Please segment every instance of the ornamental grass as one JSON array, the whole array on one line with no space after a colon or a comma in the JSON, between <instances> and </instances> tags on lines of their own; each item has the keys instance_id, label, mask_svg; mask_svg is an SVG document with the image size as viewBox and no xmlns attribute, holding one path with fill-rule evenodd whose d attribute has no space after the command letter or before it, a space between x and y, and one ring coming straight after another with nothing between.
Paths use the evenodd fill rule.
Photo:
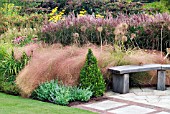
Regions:
<instances>
[{"instance_id":1,"label":"ornamental grass","mask_svg":"<svg viewBox=\"0 0 170 114\"><path fill-rule=\"evenodd\" d=\"M90 44L84 46L80 48L80 47L74 45L70 46L66 46L64 47L60 44L54 44L49 46L47 45L39 46L38 48L33 51L33 54L31 59L28 64L19 74L16 79L16 83L21 90L21 94L26 97L30 96L33 90L37 88L39 84L55 79L59 80L60 82L61 80L64 85L74 86L79 84L79 79L80 71L83 66L85 62L87 52L89 48L91 48L98 61L98 64L101 71L108 86L111 81L111 77L107 69L112 66L134 64L139 65L143 64L156 63L166 63L170 62L166 59L161 58L161 53L159 52L150 52L143 50L132 50L124 51L117 49L113 48L113 46L105 45L103 46L103 50L101 51L100 47ZM155 79L155 73L151 73L147 76L150 77L148 83L154 83L151 80ZM16 53L16 56L21 56ZM31 47L27 47L25 48L29 48ZM168 80L170 80L168 76ZM25 49L28 50L30 49Z\"/></svg>"}]
</instances>

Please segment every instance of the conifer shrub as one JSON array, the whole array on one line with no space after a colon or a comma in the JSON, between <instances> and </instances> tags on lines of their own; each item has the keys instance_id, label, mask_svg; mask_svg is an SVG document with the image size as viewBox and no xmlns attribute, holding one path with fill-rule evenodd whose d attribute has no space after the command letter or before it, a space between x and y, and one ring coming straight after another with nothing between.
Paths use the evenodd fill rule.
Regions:
<instances>
[{"instance_id":1,"label":"conifer shrub","mask_svg":"<svg viewBox=\"0 0 170 114\"><path fill-rule=\"evenodd\" d=\"M90 86L92 93L93 91L93 96L96 97L103 95L105 90L105 82L103 78L103 76L98 66L96 57L93 54L92 50L90 49L89 48L88 53L86 59L86 60L85 64L81 70L80 75L80 87L85 88L89 88Z\"/></svg>"}]
</instances>

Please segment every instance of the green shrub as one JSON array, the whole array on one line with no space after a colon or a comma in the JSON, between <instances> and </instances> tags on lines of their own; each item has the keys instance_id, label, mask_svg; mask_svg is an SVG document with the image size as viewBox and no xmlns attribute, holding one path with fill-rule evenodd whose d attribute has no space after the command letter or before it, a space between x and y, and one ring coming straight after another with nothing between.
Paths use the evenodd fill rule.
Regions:
<instances>
[{"instance_id":1,"label":"green shrub","mask_svg":"<svg viewBox=\"0 0 170 114\"><path fill-rule=\"evenodd\" d=\"M91 49L89 49L88 52L85 64L81 70L80 75L80 87L85 88L89 88L90 86L93 93L93 96L97 97L103 95L105 90L105 84L102 73L101 72L98 66L96 57L93 54Z\"/></svg>"},{"instance_id":2,"label":"green shrub","mask_svg":"<svg viewBox=\"0 0 170 114\"><path fill-rule=\"evenodd\" d=\"M21 11L26 13L27 9L29 8L30 9L38 6L39 4L40 6L40 2L38 2L31 0L1 0L0 3L0 7L2 7L7 4L14 4L15 7L18 8L16 7L21 7L22 8Z\"/></svg>"},{"instance_id":3,"label":"green shrub","mask_svg":"<svg viewBox=\"0 0 170 114\"><path fill-rule=\"evenodd\" d=\"M57 80L52 80L52 81L41 84L37 89L33 92L32 97L42 101L48 101L52 102L56 104L63 105L67 105L71 99L71 96L69 87L63 86L64 85L59 85Z\"/></svg>"},{"instance_id":4,"label":"green shrub","mask_svg":"<svg viewBox=\"0 0 170 114\"><path fill-rule=\"evenodd\" d=\"M168 9L170 12L170 1L168 0L160 0L161 2L165 4L165 5Z\"/></svg>"},{"instance_id":5,"label":"green shrub","mask_svg":"<svg viewBox=\"0 0 170 114\"><path fill-rule=\"evenodd\" d=\"M44 101L48 101L52 102L56 104L62 105L66 105L69 104L70 101L77 101L75 100L84 101L88 101L92 95L92 92L88 89L81 89L81 88L65 86L61 84L59 84L57 80L52 80L52 81L41 84L32 94L32 98L33 98Z\"/></svg>"},{"instance_id":6,"label":"green shrub","mask_svg":"<svg viewBox=\"0 0 170 114\"><path fill-rule=\"evenodd\" d=\"M41 84L32 94L32 97L38 99L42 101L47 101L45 100L51 101L51 99L50 95L51 91L53 91L55 88L57 83L58 85L58 82L57 82L53 80L51 81L48 83L49 82Z\"/></svg>"},{"instance_id":7,"label":"green shrub","mask_svg":"<svg viewBox=\"0 0 170 114\"><path fill-rule=\"evenodd\" d=\"M69 102L71 99L71 95L69 87L57 85L56 86L53 92L53 93L50 94L50 96L52 100L52 102L53 102L60 105L65 105L69 104Z\"/></svg>"},{"instance_id":8,"label":"green shrub","mask_svg":"<svg viewBox=\"0 0 170 114\"><path fill-rule=\"evenodd\" d=\"M154 3L149 3L144 5L143 8L148 9L157 9L158 13L170 12L169 11L169 10L165 3L163 2L152 2Z\"/></svg>"},{"instance_id":9,"label":"green shrub","mask_svg":"<svg viewBox=\"0 0 170 114\"><path fill-rule=\"evenodd\" d=\"M92 91L91 93L90 88L84 89L76 87L74 87L71 91L72 98L73 102L74 100L83 101L88 101L92 95Z\"/></svg>"},{"instance_id":10,"label":"green shrub","mask_svg":"<svg viewBox=\"0 0 170 114\"><path fill-rule=\"evenodd\" d=\"M67 15L72 12L74 12L76 15L79 14L82 9L85 9L87 14L91 14L90 15L94 13L95 14L100 14L106 16L107 12L109 11L115 17L120 14L122 13L127 15L143 13L144 12L142 8L143 4L139 2L130 2L133 0L129 0L122 2L111 2L111 0L82 0L76 1L78 0L72 0L72 3L69 2L71 1L65 0L58 0L56 4L55 4L58 8L57 12L59 12L63 10L64 8L64 14ZM54 9L50 6L54 6L52 5L50 5L47 1L46 6L49 7L51 7L51 9ZM151 11L150 9L147 11ZM152 10L153 11L156 9Z\"/></svg>"},{"instance_id":11,"label":"green shrub","mask_svg":"<svg viewBox=\"0 0 170 114\"><path fill-rule=\"evenodd\" d=\"M24 52L20 60L16 60L14 57L14 53L12 50L12 53L5 57L0 62L0 91L2 91L6 93L11 94L17 95L19 94L19 90L16 85L15 82L16 77L20 70L24 69L23 68L27 63L29 59L29 58Z\"/></svg>"}]
</instances>

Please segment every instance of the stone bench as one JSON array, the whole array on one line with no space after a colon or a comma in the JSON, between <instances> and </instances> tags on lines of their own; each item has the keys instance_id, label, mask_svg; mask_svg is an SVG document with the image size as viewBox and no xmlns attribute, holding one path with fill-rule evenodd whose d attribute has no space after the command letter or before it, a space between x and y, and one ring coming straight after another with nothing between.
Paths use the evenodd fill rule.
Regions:
<instances>
[{"instance_id":1,"label":"stone bench","mask_svg":"<svg viewBox=\"0 0 170 114\"><path fill-rule=\"evenodd\" d=\"M170 65L154 64L148 64L146 65L130 65L118 66L109 68L109 69L112 73L113 81L113 91L116 92L124 94L124 93L128 93L129 91L129 75L130 77L129 73L142 72L144 71L157 70L157 90L162 90L162 91L166 89L165 85L166 79L166 70L170 69Z\"/></svg>"}]
</instances>

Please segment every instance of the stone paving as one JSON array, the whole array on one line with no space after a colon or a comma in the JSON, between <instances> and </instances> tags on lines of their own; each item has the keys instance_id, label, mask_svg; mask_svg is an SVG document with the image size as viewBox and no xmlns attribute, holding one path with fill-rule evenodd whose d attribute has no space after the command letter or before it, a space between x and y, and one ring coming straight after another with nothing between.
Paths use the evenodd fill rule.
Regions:
<instances>
[{"instance_id":1,"label":"stone paving","mask_svg":"<svg viewBox=\"0 0 170 114\"><path fill-rule=\"evenodd\" d=\"M170 114L170 87L168 87L166 91L159 91L154 89L156 88L141 88L143 89L136 88L130 89L130 92L126 94L120 94L112 92L108 92L104 95L108 98L105 100L99 101L86 103L84 104L74 106L74 107L81 108L87 110L91 110L91 111L103 114L137 114L135 113L142 114Z\"/></svg>"}]
</instances>

